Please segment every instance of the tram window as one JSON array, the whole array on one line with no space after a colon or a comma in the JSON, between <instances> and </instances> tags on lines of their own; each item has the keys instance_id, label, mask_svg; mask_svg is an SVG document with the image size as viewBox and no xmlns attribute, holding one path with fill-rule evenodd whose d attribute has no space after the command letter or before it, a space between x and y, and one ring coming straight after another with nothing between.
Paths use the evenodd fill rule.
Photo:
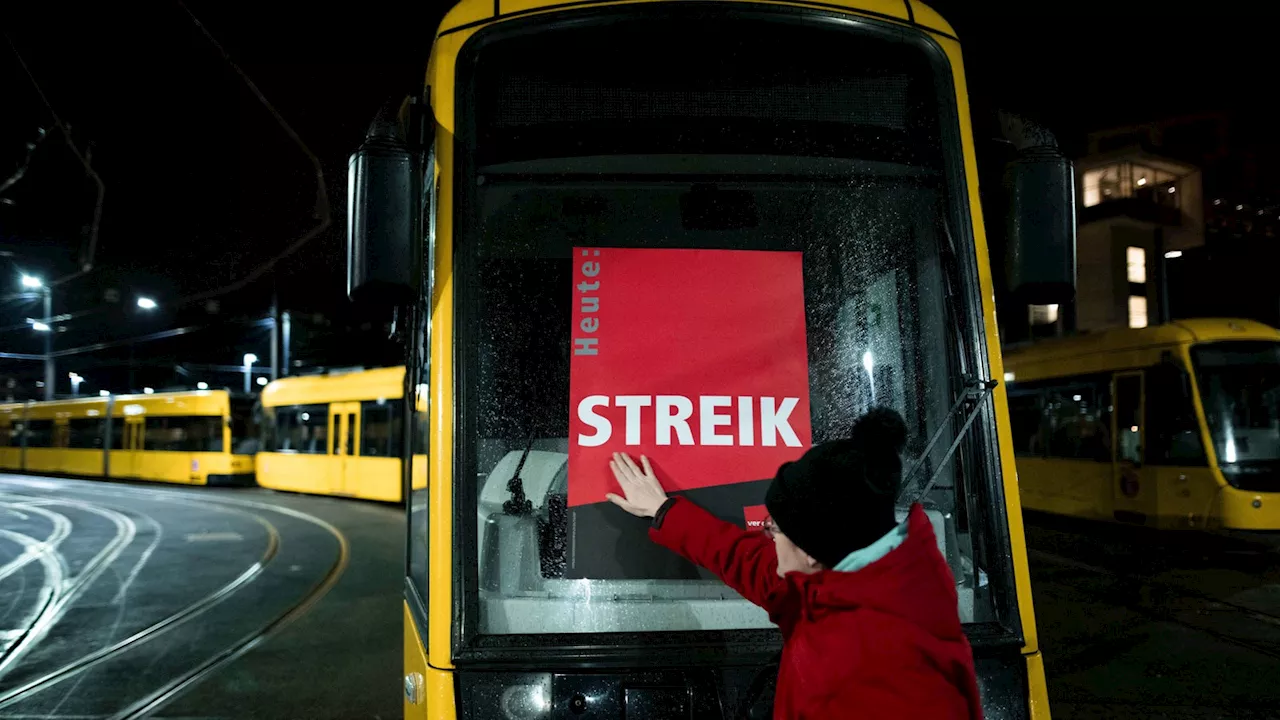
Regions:
<instances>
[{"instance_id":1,"label":"tram window","mask_svg":"<svg viewBox=\"0 0 1280 720\"><path fill-rule=\"evenodd\" d=\"M69 420L67 447L72 448L102 449L103 445L103 435L105 420L100 418L75 418Z\"/></svg>"},{"instance_id":2,"label":"tram window","mask_svg":"<svg viewBox=\"0 0 1280 720\"><path fill-rule=\"evenodd\" d=\"M1117 443L1117 459L1134 463L1142 463L1141 432L1142 417L1141 406L1142 378L1136 375L1124 375L1116 378L1116 400L1115 404Z\"/></svg>"},{"instance_id":3,"label":"tram window","mask_svg":"<svg viewBox=\"0 0 1280 720\"><path fill-rule=\"evenodd\" d=\"M1092 460L1102 462L1110 462L1110 428L1109 393L1095 385L1079 385L1054 388L1046 391L1044 398L1044 416L1046 424L1046 455L1058 458Z\"/></svg>"},{"instance_id":4,"label":"tram window","mask_svg":"<svg viewBox=\"0 0 1280 720\"><path fill-rule=\"evenodd\" d=\"M1196 346L1192 351L1205 416L1214 444L1218 462L1227 465L1269 467L1280 458L1280 342L1231 341Z\"/></svg>"},{"instance_id":5,"label":"tram window","mask_svg":"<svg viewBox=\"0 0 1280 720\"><path fill-rule=\"evenodd\" d=\"M240 398L231 398L230 406L231 452L238 455L249 455L254 454L258 451L261 440L256 406L254 401Z\"/></svg>"},{"instance_id":6,"label":"tram window","mask_svg":"<svg viewBox=\"0 0 1280 720\"><path fill-rule=\"evenodd\" d=\"M1190 378L1188 372L1169 364L1161 364L1147 370L1145 390L1146 415L1148 419L1147 434L1147 461L1154 464L1190 466L1204 466L1207 461L1200 434L1200 428L1190 392Z\"/></svg>"},{"instance_id":7,"label":"tram window","mask_svg":"<svg viewBox=\"0 0 1280 720\"><path fill-rule=\"evenodd\" d=\"M145 437L143 446L146 450L198 452L221 452L223 448L223 419L219 417L204 416L186 417L151 416L145 419Z\"/></svg>"},{"instance_id":8,"label":"tram window","mask_svg":"<svg viewBox=\"0 0 1280 720\"><path fill-rule=\"evenodd\" d=\"M364 456L385 457L399 457L401 445L401 426L402 400L381 400L361 403L360 455Z\"/></svg>"},{"instance_id":9,"label":"tram window","mask_svg":"<svg viewBox=\"0 0 1280 720\"><path fill-rule=\"evenodd\" d=\"M303 406L280 407L275 409L275 421L271 449L278 452L289 452L305 454L328 454L328 429L329 409L328 405L307 405Z\"/></svg>"},{"instance_id":10,"label":"tram window","mask_svg":"<svg viewBox=\"0 0 1280 720\"><path fill-rule=\"evenodd\" d=\"M429 585L428 568L428 538L427 488L419 488L412 491L409 504L409 524L408 575L422 598L427 598ZM427 412L417 410L414 414L414 425L412 455L411 459L415 473L421 472L425 474L429 439L429 425Z\"/></svg>"},{"instance_id":11,"label":"tram window","mask_svg":"<svg viewBox=\"0 0 1280 720\"><path fill-rule=\"evenodd\" d=\"M960 370L951 364L971 329L949 312L945 226L959 223L952 202L964 199L949 185L940 133L947 124L935 98L948 82L911 46L837 33L793 32L743 19L730 47L706 39L726 36L722 23L681 25L673 53L643 67L625 61L639 32L568 31L551 51L506 38L480 55L459 121L476 141L460 137L461 168L474 166L486 181L460 183L457 264L459 376L459 479L476 523L462 550L470 565L462 590L478 607L478 631L487 634L708 630L770 627L769 619L722 584L645 540L644 522L617 522L592 505L568 508L569 383L574 247L802 252L805 329L813 442L845 437L856 418L873 405L888 404L904 414L911 439L903 464L912 462L939 428L959 430L948 410L959 392ZM973 451L954 454L925 500L956 579L962 621L986 622L1008 605L1007 540L989 493L998 480ZM724 516L742 518L743 498L764 493L765 482L706 489L694 496ZM824 87L824 110L777 111L779 97L811 92ZM766 56L747 50L757 39L780 51ZM984 439L986 421L971 426L969 440ZM635 104L631 98L650 98L663 87L663 102ZM584 76L582 56L596 59Z\"/></svg>"},{"instance_id":12,"label":"tram window","mask_svg":"<svg viewBox=\"0 0 1280 720\"><path fill-rule=\"evenodd\" d=\"M25 430L25 424L21 421L17 421L12 424L8 430L7 433L9 439L8 444L13 447L21 447Z\"/></svg>"},{"instance_id":13,"label":"tram window","mask_svg":"<svg viewBox=\"0 0 1280 720\"><path fill-rule=\"evenodd\" d=\"M1012 393L1008 400L1012 428L1014 449L1016 453L1027 455L1042 455L1044 450L1043 431L1043 413L1040 393Z\"/></svg>"},{"instance_id":14,"label":"tram window","mask_svg":"<svg viewBox=\"0 0 1280 720\"><path fill-rule=\"evenodd\" d=\"M124 418L113 418L110 424L110 448L113 450L120 450L124 449L124 436L126 429L126 422Z\"/></svg>"},{"instance_id":15,"label":"tram window","mask_svg":"<svg viewBox=\"0 0 1280 720\"><path fill-rule=\"evenodd\" d=\"M25 435L25 446L29 448L48 448L54 446L54 420L28 420Z\"/></svg>"}]
</instances>

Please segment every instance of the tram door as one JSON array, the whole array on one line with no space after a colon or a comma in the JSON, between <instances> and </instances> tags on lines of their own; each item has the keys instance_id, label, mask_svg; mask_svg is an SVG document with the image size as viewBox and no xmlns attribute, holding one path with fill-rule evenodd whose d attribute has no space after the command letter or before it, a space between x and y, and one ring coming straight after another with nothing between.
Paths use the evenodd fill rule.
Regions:
<instances>
[{"instance_id":1,"label":"tram door","mask_svg":"<svg viewBox=\"0 0 1280 720\"><path fill-rule=\"evenodd\" d=\"M1114 516L1117 521L1134 524L1157 524L1157 489L1154 475L1145 468L1146 433L1143 397L1143 374L1139 372L1115 373L1112 397L1114 401L1113 424L1113 500Z\"/></svg>"},{"instance_id":2,"label":"tram door","mask_svg":"<svg viewBox=\"0 0 1280 720\"><path fill-rule=\"evenodd\" d=\"M142 460L141 452L144 448L145 426L145 417L141 415L127 416L123 419L122 461L117 465L113 457L111 471L114 476L133 477L140 477Z\"/></svg>"},{"instance_id":3,"label":"tram door","mask_svg":"<svg viewBox=\"0 0 1280 720\"><path fill-rule=\"evenodd\" d=\"M358 495L359 484L357 454L359 446L360 420L360 402L348 403L335 403L330 406L330 434L333 444L332 452L338 464L338 471L335 481L334 492L346 495Z\"/></svg>"}]
</instances>

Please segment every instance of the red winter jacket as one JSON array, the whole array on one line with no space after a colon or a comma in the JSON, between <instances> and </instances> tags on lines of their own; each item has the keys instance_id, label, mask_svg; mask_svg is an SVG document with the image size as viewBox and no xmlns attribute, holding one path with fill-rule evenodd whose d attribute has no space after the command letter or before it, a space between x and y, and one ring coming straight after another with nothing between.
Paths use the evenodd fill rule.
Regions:
<instances>
[{"instance_id":1,"label":"red winter jacket","mask_svg":"<svg viewBox=\"0 0 1280 720\"><path fill-rule=\"evenodd\" d=\"M711 571L747 599L767 610L782 632L784 643L774 707L774 720L860 720L917 718L981 720L982 712L970 647L960 625L953 575L937 547L932 527L920 505L910 508L907 538L886 556L855 572L821 571L815 574L791 573L779 578L774 542L762 532L746 530L716 518L689 500L677 499L650 532L650 538Z\"/></svg>"}]
</instances>

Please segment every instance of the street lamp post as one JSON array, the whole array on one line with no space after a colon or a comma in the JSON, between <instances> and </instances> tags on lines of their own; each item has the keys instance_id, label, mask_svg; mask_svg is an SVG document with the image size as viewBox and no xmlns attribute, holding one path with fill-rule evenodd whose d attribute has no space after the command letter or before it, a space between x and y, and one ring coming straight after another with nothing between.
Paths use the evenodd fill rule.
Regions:
<instances>
[{"instance_id":1,"label":"street lamp post","mask_svg":"<svg viewBox=\"0 0 1280 720\"><path fill-rule=\"evenodd\" d=\"M44 340L44 390L45 400L52 400L54 396L55 374L54 360L52 354L52 303L51 290L39 277L23 274L21 278L21 285L24 289L40 291L43 301L43 319L38 321L31 320L32 330L45 333Z\"/></svg>"},{"instance_id":2,"label":"street lamp post","mask_svg":"<svg viewBox=\"0 0 1280 720\"><path fill-rule=\"evenodd\" d=\"M73 397L78 397L80 384L83 382L83 377L74 372L70 372L68 375L71 383Z\"/></svg>"},{"instance_id":3,"label":"street lamp post","mask_svg":"<svg viewBox=\"0 0 1280 720\"><path fill-rule=\"evenodd\" d=\"M45 334L45 400L52 400L54 396L54 328L52 324L54 316L54 294L49 290L49 286L45 286L40 289L45 294L45 323L50 325Z\"/></svg>"},{"instance_id":4,"label":"street lamp post","mask_svg":"<svg viewBox=\"0 0 1280 720\"><path fill-rule=\"evenodd\" d=\"M54 400L55 373L54 360L52 354L52 338L53 334L52 321L52 309L51 288L42 285L44 321L49 326L44 335L44 364L45 400Z\"/></svg>"},{"instance_id":5,"label":"street lamp post","mask_svg":"<svg viewBox=\"0 0 1280 720\"><path fill-rule=\"evenodd\" d=\"M244 385L244 392L247 394L251 392L251 370L253 363L257 362L258 358L254 353L246 353L243 357Z\"/></svg>"}]
</instances>

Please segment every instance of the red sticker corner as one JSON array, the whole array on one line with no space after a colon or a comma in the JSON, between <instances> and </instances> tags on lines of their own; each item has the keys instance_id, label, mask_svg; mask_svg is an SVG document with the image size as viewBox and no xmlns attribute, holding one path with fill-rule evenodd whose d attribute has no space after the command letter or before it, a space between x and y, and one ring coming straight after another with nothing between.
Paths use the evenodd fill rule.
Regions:
<instances>
[{"instance_id":1,"label":"red sticker corner","mask_svg":"<svg viewBox=\"0 0 1280 720\"><path fill-rule=\"evenodd\" d=\"M766 505L755 505L743 507L744 512L745 526L747 530L763 531L764 524L769 514Z\"/></svg>"}]
</instances>

